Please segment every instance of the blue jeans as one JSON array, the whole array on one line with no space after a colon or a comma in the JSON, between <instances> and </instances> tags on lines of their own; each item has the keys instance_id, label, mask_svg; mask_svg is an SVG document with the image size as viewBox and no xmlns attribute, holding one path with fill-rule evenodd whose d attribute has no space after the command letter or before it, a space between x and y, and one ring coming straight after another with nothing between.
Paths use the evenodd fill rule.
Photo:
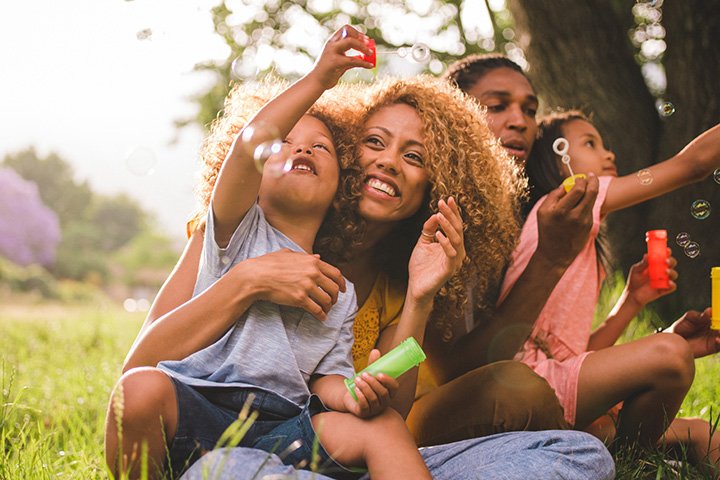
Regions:
<instances>
[{"instance_id":1,"label":"blue jeans","mask_svg":"<svg viewBox=\"0 0 720 480\"><path fill-rule=\"evenodd\" d=\"M169 451L169 462L173 476L177 475L207 452L213 449L224 432L235 420L250 395L254 397L249 411L259 412L258 416L239 442L239 447L247 447L261 451L279 454L285 464L308 468L312 462L314 448L318 457L318 468L337 479L357 479L362 474L349 471L335 462L316 440L317 436L313 428L311 418L315 414L328 411L318 396L312 394L303 408L299 407L279 396L259 389L226 387L191 387L170 376L174 384L178 409L177 429Z\"/></svg>"},{"instance_id":2,"label":"blue jeans","mask_svg":"<svg viewBox=\"0 0 720 480\"><path fill-rule=\"evenodd\" d=\"M602 443L594 437L582 432L566 430L550 430L533 432L511 432L419 449L432 475L435 480L466 480L471 479L496 480L516 480L523 479L554 480L559 479L574 480L609 480L615 477L614 461ZM235 448L211 451L188 470L180 480L201 480L208 478L223 480L248 480L269 475L284 475L291 479L306 480L330 480L326 476L298 470L284 464L276 457L258 449ZM210 474L203 477L203 472ZM361 480L369 478L365 475Z\"/></svg>"}]
</instances>

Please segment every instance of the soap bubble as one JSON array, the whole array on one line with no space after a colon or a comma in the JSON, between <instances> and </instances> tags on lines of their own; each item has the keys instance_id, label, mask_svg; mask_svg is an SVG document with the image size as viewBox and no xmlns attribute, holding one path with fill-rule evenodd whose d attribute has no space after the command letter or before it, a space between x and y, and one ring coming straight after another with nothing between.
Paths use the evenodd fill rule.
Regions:
<instances>
[{"instance_id":1,"label":"soap bubble","mask_svg":"<svg viewBox=\"0 0 720 480\"><path fill-rule=\"evenodd\" d=\"M242 57L236 57L232 62L230 71L231 77L237 80L243 78L242 71Z\"/></svg>"},{"instance_id":2,"label":"soap bubble","mask_svg":"<svg viewBox=\"0 0 720 480\"><path fill-rule=\"evenodd\" d=\"M676 237L676 242L679 246L683 247L687 246L691 239L689 234L685 232L680 232Z\"/></svg>"},{"instance_id":3,"label":"soap bubble","mask_svg":"<svg viewBox=\"0 0 720 480\"><path fill-rule=\"evenodd\" d=\"M718 184L720 184L720 167L713 172L713 177L714 181Z\"/></svg>"},{"instance_id":4,"label":"soap bubble","mask_svg":"<svg viewBox=\"0 0 720 480\"><path fill-rule=\"evenodd\" d=\"M406 47L400 47L396 52L398 56L402 58L406 57L410 50Z\"/></svg>"},{"instance_id":5,"label":"soap bubble","mask_svg":"<svg viewBox=\"0 0 720 480\"><path fill-rule=\"evenodd\" d=\"M267 172L269 175L278 177L292 168L292 161L283 148L283 143L279 136L277 128L272 125L260 121L257 125L246 127L241 134L241 140L244 148L247 153L252 156L256 169L261 173Z\"/></svg>"},{"instance_id":6,"label":"soap bubble","mask_svg":"<svg viewBox=\"0 0 720 480\"><path fill-rule=\"evenodd\" d=\"M670 102L663 102L658 108L660 115L664 117L668 117L675 113L675 109L674 105Z\"/></svg>"},{"instance_id":7,"label":"soap bubble","mask_svg":"<svg viewBox=\"0 0 720 480\"><path fill-rule=\"evenodd\" d=\"M691 258L693 258L697 257L700 253L700 248L699 244L693 241L691 241L684 247L684 251L687 256Z\"/></svg>"},{"instance_id":8,"label":"soap bubble","mask_svg":"<svg viewBox=\"0 0 720 480\"><path fill-rule=\"evenodd\" d=\"M691 213L694 218L699 219L707 219L711 212L711 206L709 202L705 200L699 199L694 201L691 207Z\"/></svg>"},{"instance_id":9,"label":"soap bubble","mask_svg":"<svg viewBox=\"0 0 720 480\"><path fill-rule=\"evenodd\" d=\"M648 169L643 169L637 172L637 176L639 180L642 185L648 185L652 183L654 179L652 172Z\"/></svg>"},{"instance_id":10,"label":"soap bubble","mask_svg":"<svg viewBox=\"0 0 720 480\"><path fill-rule=\"evenodd\" d=\"M429 47L425 44L421 43L417 43L412 46L411 51L411 55L414 60L418 62L423 62L427 61L430 57L431 52Z\"/></svg>"},{"instance_id":11,"label":"soap bubble","mask_svg":"<svg viewBox=\"0 0 720 480\"><path fill-rule=\"evenodd\" d=\"M140 146L128 150L125 156L125 162L126 166L130 172L136 175L150 175L154 173L154 169L156 162L156 158L154 152L149 148Z\"/></svg>"},{"instance_id":12,"label":"soap bubble","mask_svg":"<svg viewBox=\"0 0 720 480\"><path fill-rule=\"evenodd\" d=\"M153 33L151 28L144 28L146 29L139 30L136 34L136 38L141 41L147 40L151 40L151 38Z\"/></svg>"}]
</instances>

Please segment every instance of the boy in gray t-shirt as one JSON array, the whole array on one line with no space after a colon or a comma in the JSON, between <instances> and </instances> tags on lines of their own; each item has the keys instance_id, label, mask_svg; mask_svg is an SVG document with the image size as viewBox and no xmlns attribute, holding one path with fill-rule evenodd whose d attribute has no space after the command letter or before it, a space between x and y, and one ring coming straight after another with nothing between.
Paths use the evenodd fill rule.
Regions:
<instances>
[{"instance_id":1,"label":"boy in gray t-shirt","mask_svg":"<svg viewBox=\"0 0 720 480\"><path fill-rule=\"evenodd\" d=\"M359 389L357 402L344 385L344 378L354 374L350 351L353 343L352 322L357 309L354 291L350 283L322 322L300 309L258 300L235 322L221 328L212 344L181 360L160 362L157 369L172 378L178 419L162 419L161 426L176 420L174 438L168 440L170 466L175 475L214 446L222 433L236 418L246 402L259 415L239 445L283 453L285 463L301 466L317 465L322 473L339 478L359 476L349 468L368 468L374 478L432 478L400 414L387 407L388 395L378 395L380 404L372 407ZM199 294L244 259L285 248L311 253L315 237L338 190L340 170L335 142L326 118L316 113L312 106L325 90L333 87L345 71L353 67L370 67L371 63L344 54L351 48L370 55L365 36L348 26L336 32L327 42L312 71L267 103L236 137L217 178L208 214L203 252L194 295ZM262 130L262 126L272 125L278 132L288 156L277 153L267 158L263 175L255 166L255 144L248 149L240 140L252 130ZM288 159L282 175L268 174L274 163ZM394 449L392 454L376 446L391 443ZM163 465L164 456L150 454L158 465ZM146 432L125 432L141 440ZM315 448L316 436L321 444Z\"/></svg>"}]
</instances>

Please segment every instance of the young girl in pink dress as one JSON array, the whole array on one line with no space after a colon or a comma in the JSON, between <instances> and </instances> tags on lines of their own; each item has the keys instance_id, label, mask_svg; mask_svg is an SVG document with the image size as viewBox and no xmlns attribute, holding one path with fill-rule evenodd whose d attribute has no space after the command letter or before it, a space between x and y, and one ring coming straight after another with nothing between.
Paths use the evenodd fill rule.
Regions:
<instances>
[{"instance_id":1,"label":"young girl in pink dress","mask_svg":"<svg viewBox=\"0 0 720 480\"><path fill-rule=\"evenodd\" d=\"M585 115L577 111L550 114L540 123L538 137L526 166L534 190L532 195L538 199L528 217L502 287L499 303L503 302L506 294L524 270L538 243L537 210L549 192L557 188L570 173L598 176L600 188L593 211L594 225L587 243L555 288L516 359L529 365L551 384L564 408L566 420L577 429L585 429L622 401L619 417L610 432L601 432L607 440L617 437L621 442L639 442L644 445L653 445L664 435L665 444L692 443L700 462L707 457L716 466L720 457L720 436L710 437L710 425L701 419L674 419L694 378L694 357L717 351L718 335L707 331L707 339L712 339L711 347L700 353L684 338L674 333L660 333L619 345L613 345L630 322L647 303L675 290L675 259L669 256L666 271L670 277L669 288L662 290L650 288L647 255L631 268L627 284L617 304L604 322L592 332L591 326L601 284L605 276L596 242L601 222L608 213L639 203L706 177L720 166L720 125L712 128L695 139L674 157L650 167L640 176L634 174L618 177L613 153L605 149L599 133ZM709 323L709 308L699 318Z\"/></svg>"}]
</instances>

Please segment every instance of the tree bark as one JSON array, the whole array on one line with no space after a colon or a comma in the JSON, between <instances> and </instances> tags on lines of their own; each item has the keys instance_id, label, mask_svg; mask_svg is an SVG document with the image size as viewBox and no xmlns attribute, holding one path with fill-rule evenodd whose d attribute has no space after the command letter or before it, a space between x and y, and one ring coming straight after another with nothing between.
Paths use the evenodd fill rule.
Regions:
<instances>
[{"instance_id":1,"label":"tree bark","mask_svg":"<svg viewBox=\"0 0 720 480\"><path fill-rule=\"evenodd\" d=\"M666 100L673 102L676 112L662 121L663 133L660 144L660 157L656 160L663 160L674 155L696 136L720 122L720 0L694 0L672 1L666 0L663 6L663 24L666 30L667 49L663 61L667 78ZM688 308L700 310L710 305L710 269L714 266L720 266L720 186L710 177L701 182L687 186L653 200L649 219L651 223L667 230L678 265L679 278L677 295L681 300L666 299L663 303L672 304L681 301ZM689 258L675 242L675 236L681 232L686 232L700 247L700 256ZM691 205L697 199L704 199L710 203L712 210L708 219L698 220L691 215Z\"/></svg>"}]
</instances>

